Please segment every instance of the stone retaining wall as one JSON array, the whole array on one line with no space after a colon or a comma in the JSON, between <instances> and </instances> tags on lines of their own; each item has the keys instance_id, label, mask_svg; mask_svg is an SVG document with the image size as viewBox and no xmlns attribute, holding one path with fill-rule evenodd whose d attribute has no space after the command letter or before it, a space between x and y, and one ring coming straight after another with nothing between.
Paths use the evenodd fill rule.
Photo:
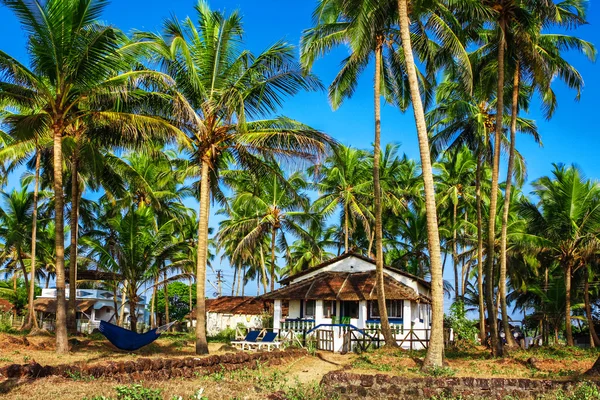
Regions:
<instances>
[{"instance_id":1,"label":"stone retaining wall","mask_svg":"<svg viewBox=\"0 0 600 400\"><path fill-rule=\"evenodd\" d=\"M97 378L104 377L128 382L130 381L166 379L174 377L181 377L192 378L198 375L206 375L222 371L232 371L246 368L255 369L261 364L278 365L290 359L306 355L306 349L290 349L285 351L278 351L254 353L239 352L201 357L192 357L172 359L157 359L139 358L134 361L109 362L104 364L42 366L34 361L27 364L13 364L0 369L0 378L9 378L13 379L24 378L34 379L51 376L74 377L82 378L89 377Z\"/></svg>"},{"instance_id":2,"label":"stone retaining wall","mask_svg":"<svg viewBox=\"0 0 600 400\"><path fill-rule=\"evenodd\" d=\"M503 399L507 396L511 396L521 399L535 398L540 395L559 389L567 390L576 384L572 382L562 382L547 380L490 378L410 378L380 374L376 375L365 375L335 371L325 375L321 382L326 392L338 395L340 399L425 399L442 395L454 397L460 396L470 399Z\"/></svg>"}]
</instances>

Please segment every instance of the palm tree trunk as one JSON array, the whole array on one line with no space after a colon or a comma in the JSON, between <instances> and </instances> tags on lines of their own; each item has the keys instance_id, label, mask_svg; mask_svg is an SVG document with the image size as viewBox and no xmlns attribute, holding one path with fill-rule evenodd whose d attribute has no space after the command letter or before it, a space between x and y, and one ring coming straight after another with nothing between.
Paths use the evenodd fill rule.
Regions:
<instances>
[{"instance_id":1,"label":"palm tree trunk","mask_svg":"<svg viewBox=\"0 0 600 400\"><path fill-rule=\"evenodd\" d=\"M457 222L458 204L454 202L453 207L453 221L452 219L453 227L453 234L452 253L454 273L455 283L455 301L459 300L460 287L459 286L458 260L457 241L457 231L456 226Z\"/></svg>"},{"instance_id":2,"label":"palm tree trunk","mask_svg":"<svg viewBox=\"0 0 600 400\"><path fill-rule=\"evenodd\" d=\"M114 281L113 286L113 304L115 312L114 313L115 323L119 324L118 323L119 317L119 312L117 299L118 291L118 283ZM112 316L111 319L112 321Z\"/></svg>"},{"instance_id":3,"label":"palm tree trunk","mask_svg":"<svg viewBox=\"0 0 600 400\"><path fill-rule=\"evenodd\" d=\"M495 131L491 189L490 196L490 204L488 230L488 249L486 263L486 296L488 311L488 323L490 327L490 334L492 355L497 356L502 356L502 343L499 338L497 323L497 310L494 305L493 293L494 267L494 257L495 236L496 232L495 223L497 208L499 165L501 145L501 140L503 129L503 116L504 108L503 99L505 64L505 46L504 25L501 21L500 27L501 31L501 37L498 49L498 71L497 94L496 127Z\"/></svg>"},{"instance_id":4,"label":"palm tree trunk","mask_svg":"<svg viewBox=\"0 0 600 400\"><path fill-rule=\"evenodd\" d=\"M271 278L270 283L270 292L274 291L274 287L276 278L275 273L275 267L276 237L277 229L274 225L272 228L271 237L271 257L270 274Z\"/></svg>"},{"instance_id":5,"label":"palm tree trunk","mask_svg":"<svg viewBox=\"0 0 600 400\"><path fill-rule=\"evenodd\" d=\"M430 259L432 298L432 323L431 336L427 353L422 368L427 369L443 366L444 343L443 322L444 313L443 298L443 281L436 204L429 143L424 112L419 89L415 63L410 38L408 10L408 0L398 0L399 18L403 51L405 56L406 68L409 81L410 91L418 137L424 185L427 222L428 244Z\"/></svg>"},{"instance_id":6,"label":"palm tree trunk","mask_svg":"<svg viewBox=\"0 0 600 400\"><path fill-rule=\"evenodd\" d=\"M156 302L157 290L159 278L158 274L156 274L154 278L153 293L151 302L150 319L150 324L152 329L156 328L157 326L156 311Z\"/></svg>"},{"instance_id":7,"label":"palm tree trunk","mask_svg":"<svg viewBox=\"0 0 600 400\"><path fill-rule=\"evenodd\" d=\"M38 208L39 188L41 153L38 148L37 141L37 135L36 137L36 151L35 174L33 199L32 222L31 254L31 259L30 264L31 272L29 295L29 305L27 322L23 329L31 329L32 325L37 330L39 327L34 307L35 289L36 259L37 235L37 224Z\"/></svg>"},{"instance_id":8,"label":"palm tree trunk","mask_svg":"<svg viewBox=\"0 0 600 400\"><path fill-rule=\"evenodd\" d=\"M240 294L243 280L242 270L242 266L240 264L238 267L237 285L236 292L236 296Z\"/></svg>"},{"instance_id":9,"label":"palm tree trunk","mask_svg":"<svg viewBox=\"0 0 600 400\"><path fill-rule=\"evenodd\" d=\"M375 217L375 227L376 277L377 299L382 333L384 337L386 346L396 346L397 344L389 323L386 302L384 286L384 272L383 247L381 189L380 181L381 135L381 108L380 104L381 72L382 47L384 38L380 36L377 39L377 46L375 50L374 100L375 132L373 162L374 205Z\"/></svg>"},{"instance_id":10,"label":"palm tree trunk","mask_svg":"<svg viewBox=\"0 0 600 400\"><path fill-rule=\"evenodd\" d=\"M191 276L189 279L189 307L190 313L192 312L193 308L193 288L192 290L193 280Z\"/></svg>"},{"instance_id":11,"label":"palm tree trunk","mask_svg":"<svg viewBox=\"0 0 600 400\"><path fill-rule=\"evenodd\" d=\"M246 267L244 266L242 270L243 272L242 281L241 292L241 296L244 296L245 294L246 275Z\"/></svg>"},{"instance_id":12,"label":"palm tree trunk","mask_svg":"<svg viewBox=\"0 0 600 400\"><path fill-rule=\"evenodd\" d=\"M589 270L586 266L585 271L584 296L585 306L585 310L588 324L590 333L591 347L596 347L600 346L600 340L595 329L594 323L592 315L589 294Z\"/></svg>"},{"instance_id":13,"label":"palm tree trunk","mask_svg":"<svg viewBox=\"0 0 600 400\"><path fill-rule=\"evenodd\" d=\"M262 244L259 244L260 255L261 265L262 282L264 291L264 293L268 293L267 273L266 266Z\"/></svg>"},{"instance_id":14,"label":"palm tree trunk","mask_svg":"<svg viewBox=\"0 0 600 400\"><path fill-rule=\"evenodd\" d=\"M130 283L128 293L129 300L130 318L130 330L137 333L137 324L138 320L137 313L137 294L135 289L135 285L131 284Z\"/></svg>"},{"instance_id":15,"label":"palm tree trunk","mask_svg":"<svg viewBox=\"0 0 600 400\"><path fill-rule=\"evenodd\" d=\"M125 306L127 299L127 294L129 285L127 280L123 280L123 287L121 293L121 300L120 313L118 321L118 325L122 327L124 326L125 314ZM130 309L130 315L131 313L131 307Z\"/></svg>"},{"instance_id":16,"label":"palm tree trunk","mask_svg":"<svg viewBox=\"0 0 600 400\"><path fill-rule=\"evenodd\" d=\"M565 270L565 287L566 291L565 304L565 311L566 333L567 346L574 346L572 331L571 316L571 291L572 269L572 265L568 264Z\"/></svg>"},{"instance_id":17,"label":"palm tree trunk","mask_svg":"<svg viewBox=\"0 0 600 400\"><path fill-rule=\"evenodd\" d=\"M344 205L344 252L347 253L349 252L349 216L348 209L346 205Z\"/></svg>"},{"instance_id":18,"label":"palm tree trunk","mask_svg":"<svg viewBox=\"0 0 600 400\"><path fill-rule=\"evenodd\" d=\"M68 352L68 342L66 320L66 303L65 280L64 251L64 209L63 186L62 161L62 136L63 130L61 124L55 123L53 130L53 163L55 210L55 246L56 260L55 264L56 274L57 305L56 316L56 352L59 354L64 354Z\"/></svg>"},{"instance_id":19,"label":"palm tree trunk","mask_svg":"<svg viewBox=\"0 0 600 400\"><path fill-rule=\"evenodd\" d=\"M234 272L233 283L231 289L231 296L237 295L236 290L236 286L238 283L238 272L239 266L237 266L234 268Z\"/></svg>"},{"instance_id":20,"label":"palm tree trunk","mask_svg":"<svg viewBox=\"0 0 600 400\"><path fill-rule=\"evenodd\" d=\"M205 325L206 321L205 296L205 288L208 245L208 230L209 226L208 222L210 206L210 200L209 167L208 160L202 160L201 172L200 201L198 238L196 278L197 295L196 293L196 325L195 329L196 335L196 354L200 355L204 354L208 354L208 348Z\"/></svg>"},{"instance_id":21,"label":"palm tree trunk","mask_svg":"<svg viewBox=\"0 0 600 400\"><path fill-rule=\"evenodd\" d=\"M503 209L501 236L500 271L498 296L500 297L500 308L502 316L502 323L506 336L508 347L517 347L518 345L512 336L509 324L508 317L506 297L507 261L507 237L508 221L510 210L512 182L516 143L516 135L518 111L518 103L520 79L520 65L517 59L513 81L512 103L511 118L509 157L508 162L505 195Z\"/></svg>"},{"instance_id":22,"label":"palm tree trunk","mask_svg":"<svg viewBox=\"0 0 600 400\"><path fill-rule=\"evenodd\" d=\"M21 251L20 247L18 250L17 248L17 254L18 262L22 272L24 280L24 284L27 291L27 295L29 300L29 294L30 288L29 281L26 268Z\"/></svg>"},{"instance_id":23,"label":"palm tree trunk","mask_svg":"<svg viewBox=\"0 0 600 400\"><path fill-rule=\"evenodd\" d=\"M67 314L67 328L69 333L73 334L77 332L76 311L77 265L78 228L79 204L78 160L79 146L79 133L76 133L76 140L74 152L72 156L71 187L71 204L70 227L70 248L69 271L69 300Z\"/></svg>"},{"instance_id":24,"label":"palm tree trunk","mask_svg":"<svg viewBox=\"0 0 600 400\"><path fill-rule=\"evenodd\" d=\"M166 324L170 324L169 305L168 282L168 279L166 270L164 270L164 291L165 311L165 316ZM164 262L163 264L163 269L165 269Z\"/></svg>"}]
</instances>

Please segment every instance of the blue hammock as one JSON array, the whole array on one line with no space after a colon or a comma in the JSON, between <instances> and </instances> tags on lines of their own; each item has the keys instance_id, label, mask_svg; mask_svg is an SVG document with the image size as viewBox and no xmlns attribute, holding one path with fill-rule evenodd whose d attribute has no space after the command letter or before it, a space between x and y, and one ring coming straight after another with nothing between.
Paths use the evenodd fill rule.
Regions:
<instances>
[{"instance_id":1,"label":"blue hammock","mask_svg":"<svg viewBox=\"0 0 600 400\"><path fill-rule=\"evenodd\" d=\"M162 333L169 329L175 322L154 329L142 334L139 334L104 321L100 321L99 331L116 347L122 350L129 351L134 351L151 343L157 339Z\"/></svg>"}]
</instances>

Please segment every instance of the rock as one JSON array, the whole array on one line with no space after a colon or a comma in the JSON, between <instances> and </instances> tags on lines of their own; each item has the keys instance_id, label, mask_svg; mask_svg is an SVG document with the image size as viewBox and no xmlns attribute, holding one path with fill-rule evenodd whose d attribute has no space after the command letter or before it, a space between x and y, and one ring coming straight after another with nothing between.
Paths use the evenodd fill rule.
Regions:
<instances>
[{"instance_id":1,"label":"rock","mask_svg":"<svg viewBox=\"0 0 600 400\"><path fill-rule=\"evenodd\" d=\"M235 347L228 344L223 344L218 350L218 351L229 352L234 352L239 350Z\"/></svg>"},{"instance_id":2,"label":"rock","mask_svg":"<svg viewBox=\"0 0 600 400\"><path fill-rule=\"evenodd\" d=\"M8 366L4 372L5 376L8 378L20 378L23 374L23 369L21 365L17 364L13 364Z\"/></svg>"},{"instance_id":3,"label":"rock","mask_svg":"<svg viewBox=\"0 0 600 400\"><path fill-rule=\"evenodd\" d=\"M48 330L39 328L32 328L28 334L25 336L30 337L37 337L41 336L52 337L53 335Z\"/></svg>"},{"instance_id":4,"label":"rock","mask_svg":"<svg viewBox=\"0 0 600 400\"><path fill-rule=\"evenodd\" d=\"M530 357L527 361L527 365L530 367L537 369L539 369L539 364L538 360L534 357Z\"/></svg>"}]
</instances>

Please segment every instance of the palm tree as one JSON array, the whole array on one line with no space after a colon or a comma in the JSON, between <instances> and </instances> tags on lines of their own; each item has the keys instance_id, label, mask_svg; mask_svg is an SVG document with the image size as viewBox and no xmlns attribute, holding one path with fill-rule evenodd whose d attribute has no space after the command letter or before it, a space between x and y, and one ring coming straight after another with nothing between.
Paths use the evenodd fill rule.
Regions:
<instances>
[{"instance_id":1,"label":"palm tree","mask_svg":"<svg viewBox=\"0 0 600 400\"><path fill-rule=\"evenodd\" d=\"M459 284L460 278L463 274L458 272L459 261L458 244L459 240L458 235L458 231L465 228L460 226L462 219L458 219L459 207L466 213L467 204L472 196L476 162L471 152L464 146L462 149L447 153L445 158L440 162L435 164L434 168L439 170L437 177L437 189L439 197L438 206L443 207L450 204L451 208L452 253L454 272L455 290L455 301L459 301L459 295L460 291Z\"/></svg>"},{"instance_id":2,"label":"palm tree","mask_svg":"<svg viewBox=\"0 0 600 400\"><path fill-rule=\"evenodd\" d=\"M588 248L598 243L598 233L600 229L600 184L584 179L579 170L573 166L554 165L552 177L546 176L539 179L533 184L535 194L539 199L539 203L535 205L527 201L521 206L523 216L529 221L530 233L540 239L540 244L546 253L559 264L563 271L566 293L565 302L566 337L568 346L574 345L571 324L571 282L574 272L585 266L588 259Z\"/></svg>"},{"instance_id":3,"label":"palm tree","mask_svg":"<svg viewBox=\"0 0 600 400\"><path fill-rule=\"evenodd\" d=\"M309 168L308 174L315 177L315 187L320 195L312 204L314 212L321 213L326 217L330 216L340 208L342 221L340 225L342 228L345 253L351 251L350 243L353 233L359 223L364 231L370 236L370 228L373 217L372 212L369 206L371 196L368 192L372 186L372 177L367 168L365 168L368 154L364 151L344 146L338 146L322 165Z\"/></svg>"},{"instance_id":4,"label":"palm tree","mask_svg":"<svg viewBox=\"0 0 600 400\"><path fill-rule=\"evenodd\" d=\"M508 215L510 211L510 203L516 143L517 121L520 105L519 96L523 82L522 75L532 77L530 85L538 90L548 119L556 108L556 98L550 86L557 76L569 87L576 90L578 98L584 83L580 73L561 57L561 52L573 49L578 50L593 60L596 52L593 46L587 42L572 36L541 33L544 26L548 24L553 24L568 28L585 23L584 7L575 6L571 9L566 9L550 4L542 11L539 6L521 11L531 15L524 20L533 21L532 26L527 29L520 28L514 33L512 40L514 44L509 53L512 57L513 73L510 136L510 144L505 192L505 197L502 221L502 232L500 254L500 271L499 292L504 331L509 331L508 316L506 307L507 233ZM508 337L511 345L512 337Z\"/></svg>"},{"instance_id":5,"label":"palm tree","mask_svg":"<svg viewBox=\"0 0 600 400\"><path fill-rule=\"evenodd\" d=\"M403 67L397 56L393 38L397 37L395 1L339 0L322 0L314 13L316 26L303 33L301 56L304 67L310 69L316 58L325 54L340 44L347 44L351 54L344 60L342 68L330 86L329 97L334 109L338 108L344 100L352 96L357 85L359 75L374 57L374 123L373 166L372 170L373 180L375 257L377 276L377 293L382 331L387 346L397 345L388 322L383 280L383 259L382 189L380 180L381 146L381 95L389 102L400 105L401 109L405 109L407 105Z\"/></svg>"},{"instance_id":6,"label":"palm tree","mask_svg":"<svg viewBox=\"0 0 600 400\"><path fill-rule=\"evenodd\" d=\"M23 187L19 190L16 189L9 193L0 193L4 199L4 204L0 209L0 238L2 238L4 258L12 259L13 271L14 276L21 274L28 292L29 293L30 288L27 267L24 262L32 245L29 241L31 237L33 202L33 193L28 191L28 187Z\"/></svg>"},{"instance_id":7,"label":"palm tree","mask_svg":"<svg viewBox=\"0 0 600 400\"><path fill-rule=\"evenodd\" d=\"M175 226L174 220L160 226L156 226L156 216L150 207L138 208L130 207L124 214L118 213L105 221L106 231L94 231L83 237L81 241L89 250L87 257L95 263L99 269L121 274L125 283L123 298L127 295L130 311L130 329L135 332L137 328L137 305L139 301L139 293L142 286L151 276L149 267L168 258L169 253L173 248L173 242L172 238Z\"/></svg>"},{"instance_id":8,"label":"palm tree","mask_svg":"<svg viewBox=\"0 0 600 400\"><path fill-rule=\"evenodd\" d=\"M0 67L2 74L0 101L40 111L28 119L29 125L46 127L53 132L53 176L55 213L56 281L57 293L56 336L58 353L68 352L66 321L64 259L64 218L62 138L91 115L97 123L131 136L144 136L148 133L173 133L174 129L162 120L142 117L125 112L113 111L113 106L139 100L141 96L127 96L131 88L145 78L158 84L160 79L157 74L142 70L131 72L129 66L132 60L130 51L118 51L125 38L117 29L102 25L97 20L107 3L99 0L49 0L44 2L20 0L2 0L3 4L13 11L28 35L28 49L33 67L32 71L6 53L0 52ZM129 71L119 75L119 71Z\"/></svg>"},{"instance_id":9,"label":"palm tree","mask_svg":"<svg viewBox=\"0 0 600 400\"><path fill-rule=\"evenodd\" d=\"M311 241L311 237L304 226L311 218L308 209L309 200L304 191L308 186L303 174L297 172L287 177L275 162L271 167L273 174L259 177L250 174L246 171L228 171L230 175L242 175L235 178L236 181L233 186L234 194L231 206L239 216L242 212L246 218L238 218L221 225L218 238L223 239L229 236L234 236L238 239L237 244L230 255L235 259L239 258L239 254L250 248L255 248L266 236L270 236L270 251L271 255L270 264L270 290L273 291L276 278L275 272L277 245L281 251L288 251L287 235L291 235ZM230 181L229 175L225 180Z\"/></svg>"},{"instance_id":10,"label":"palm tree","mask_svg":"<svg viewBox=\"0 0 600 400\"><path fill-rule=\"evenodd\" d=\"M235 160L243 168L262 174L269 169L261 159L271 156L314 159L325 152L328 144L333 142L328 136L296 121L283 117L272 119L251 119L270 116L281 104L284 98L300 91L320 88L315 76L303 74L293 57L293 47L279 41L257 56L241 49L240 42L243 34L242 21L237 11L227 16L220 12L211 10L206 2L200 0L195 8L198 15L198 27L189 18L182 22L172 19L166 21L164 36L148 33L139 35L142 45L150 50L176 82L177 96L175 103L180 111L179 118L188 133L186 148L196 166L200 181L199 200L200 204L198 249L196 279L197 290L196 354L208 353L205 330L205 283L207 259L209 217L211 194L213 199L223 199L218 187L219 172L231 160Z\"/></svg>"},{"instance_id":11,"label":"palm tree","mask_svg":"<svg viewBox=\"0 0 600 400\"><path fill-rule=\"evenodd\" d=\"M401 41L409 84L409 89L417 130L424 186L425 207L427 219L428 244L430 259L432 298L432 324L431 335L427 355L421 368L425 369L442 366L444 342L443 333L443 282L439 232L438 227L436 203L428 134L417 74L417 68L414 58L411 41L410 25L408 9L408 0L398 0L398 11Z\"/></svg>"}]
</instances>

